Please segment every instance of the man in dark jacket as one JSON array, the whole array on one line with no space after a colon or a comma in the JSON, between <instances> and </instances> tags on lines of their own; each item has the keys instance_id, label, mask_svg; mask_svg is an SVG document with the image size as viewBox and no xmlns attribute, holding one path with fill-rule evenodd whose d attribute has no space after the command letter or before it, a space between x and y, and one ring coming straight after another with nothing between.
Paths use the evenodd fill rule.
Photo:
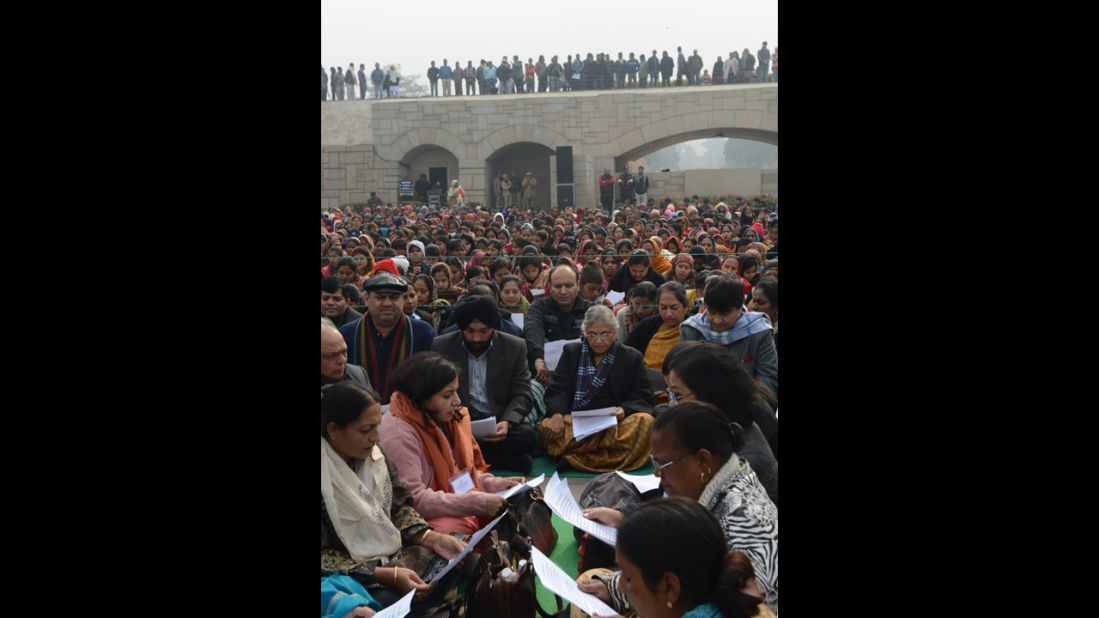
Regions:
<instances>
[{"instance_id":1,"label":"man in dark jacket","mask_svg":"<svg viewBox=\"0 0 1099 618\"><path fill-rule=\"evenodd\" d=\"M551 295L536 299L531 305L524 321L524 337L526 341L529 361L536 379L544 384L548 384L552 370L545 362L545 344L552 341L576 339L580 337L580 329L584 314L592 303L578 296L579 288L579 273L570 265L560 265L550 271Z\"/></svg>"},{"instance_id":2,"label":"man in dark jacket","mask_svg":"<svg viewBox=\"0 0 1099 618\"><path fill-rule=\"evenodd\" d=\"M435 61L431 61L429 69L426 71L430 86L430 96L438 96L438 88L439 70L435 65Z\"/></svg>"},{"instance_id":3,"label":"man in dark jacket","mask_svg":"<svg viewBox=\"0 0 1099 618\"><path fill-rule=\"evenodd\" d=\"M672 58L669 56L667 51L664 50L660 65L660 70L662 81L662 87L670 87L670 79L674 69L675 64Z\"/></svg>"},{"instance_id":4,"label":"man in dark jacket","mask_svg":"<svg viewBox=\"0 0 1099 618\"><path fill-rule=\"evenodd\" d=\"M649 87L655 87L658 79L658 75L660 71L660 60L657 56L657 50L652 50L652 54L648 60L648 71Z\"/></svg>"},{"instance_id":5,"label":"man in dark jacket","mask_svg":"<svg viewBox=\"0 0 1099 618\"><path fill-rule=\"evenodd\" d=\"M459 395L473 421L496 418L496 431L477 440L487 463L504 469L529 472L532 462L531 452L537 440L534 428L524 421L533 403L524 339L498 331L501 321L495 302L489 297L475 297L454 306L454 317L460 331L437 337L432 344L432 350L445 356L459 367Z\"/></svg>"},{"instance_id":6,"label":"man in dark jacket","mask_svg":"<svg viewBox=\"0 0 1099 618\"><path fill-rule=\"evenodd\" d=\"M427 202L427 194L431 187L431 184L426 175L427 174L421 174L419 178L415 183L414 188L416 198L422 202Z\"/></svg>"}]
</instances>

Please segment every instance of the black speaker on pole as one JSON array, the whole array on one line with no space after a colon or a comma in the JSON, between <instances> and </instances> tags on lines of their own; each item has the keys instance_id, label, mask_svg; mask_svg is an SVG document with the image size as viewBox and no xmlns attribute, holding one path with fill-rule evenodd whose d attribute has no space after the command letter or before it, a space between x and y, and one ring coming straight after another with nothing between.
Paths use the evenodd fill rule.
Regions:
<instances>
[{"instance_id":1,"label":"black speaker on pole","mask_svg":"<svg viewBox=\"0 0 1099 618\"><path fill-rule=\"evenodd\" d=\"M573 183L565 184L558 183L556 187L557 189L557 206L560 210L574 205L574 187Z\"/></svg>"},{"instance_id":2,"label":"black speaker on pole","mask_svg":"<svg viewBox=\"0 0 1099 618\"><path fill-rule=\"evenodd\" d=\"M570 184L574 183L573 168L573 150L571 146L562 146L556 148L557 184Z\"/></svg>"}]
</instances>

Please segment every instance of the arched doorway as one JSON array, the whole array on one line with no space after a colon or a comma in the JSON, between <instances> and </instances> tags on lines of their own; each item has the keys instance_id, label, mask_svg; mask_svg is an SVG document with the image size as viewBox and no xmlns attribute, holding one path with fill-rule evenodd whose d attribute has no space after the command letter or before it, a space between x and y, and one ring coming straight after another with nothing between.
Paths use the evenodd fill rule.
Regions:
<instances>
[{"instance_id":1,"label":"arched doorway","mask_svg":"<svg viewBox=\"0 0 1099 618\"><path fill-rule=\"evenodd\" d=\"M492 154L485 162L486 183L486 203L491 210L498 211L504 206L503 201L497 202L495 194L496 178L502 171L512 176L517 175L520 181L527 172L531 172L537 183L534 207L547 211L551 205L552 185L550 158L555 154L553 150L543 145L530 142L521 142L502 147ZM521 206L521 192L518 197Z\"/></svg>"},{"instance_id":2,"label":"arched doorway","mask_svg":"<svg viewBox=\"0 0 1099 618\"><path fill-rule=\"evenodd\" d=\"M447 149L434 145L421 145L406 153L400 163L402 171L414 182L423 174L432 182L432 188L438 182L444 198L449 181L458 177L458 159Z\"/></svg>"}]
</instances>

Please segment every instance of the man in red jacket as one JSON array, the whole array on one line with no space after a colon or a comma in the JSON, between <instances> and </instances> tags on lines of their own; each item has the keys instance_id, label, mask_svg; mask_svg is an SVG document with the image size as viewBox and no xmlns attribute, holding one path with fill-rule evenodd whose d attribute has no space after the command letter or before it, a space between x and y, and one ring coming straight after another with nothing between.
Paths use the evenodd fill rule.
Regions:
<instances>
[{"instance_id":1,"label":"man in red jacket","mask_svg":"<svg viewBox=\"0 0 1099 618\"><path fill-rule=\"evenodd\" d=\"M607 213L611 213L613 208L615 179L611 174L610 169L605 169L603 175L599 178L600 196L600 200Z\"/></svg>"}]
</instances>

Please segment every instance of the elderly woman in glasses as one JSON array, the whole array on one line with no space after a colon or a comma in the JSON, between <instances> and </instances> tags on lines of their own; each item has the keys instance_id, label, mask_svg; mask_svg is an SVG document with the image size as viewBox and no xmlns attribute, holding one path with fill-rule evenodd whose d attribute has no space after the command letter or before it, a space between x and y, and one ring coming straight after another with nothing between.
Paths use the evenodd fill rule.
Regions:
<instances>
[{"instance_id":1,"label":"elderly woman in glasses","mask_svg":"<svg viewBox=\"0 0 1099 618\"><path fill-rule=\"evenodd\" d=\"M437 352L421 352L401 364L393 378L393 392L390 403L390 412L383 417L380 428L382 449L392 459L400 481L411 493L414 507L435 530L471 534L477 531L505 506L504 499L494 493L519 484L516 479L496 477L486 472L488 467L472 434L470 418L458 395L459 383L457 366Z\"/></svg>"},{"instance_id":2,"label":"elderly woman in glasses","mask_svg":"<svg viewBox=\"0 0 1099 618\"><path fill-rule=\"evenodd\" d=\"M655 475L661 478L661 487L669 498L681 497L695 500L716 517L721 527L727 551L738 550L747 555L754 569L758 591L769 610L778 613L778 509L769 498L751 465L735 453L743 444L743 430L739 424L733 423L712 404L686 400L658 417L652 427L650 441ZM597 596L624 616L630 608L619 573L601 568L582 573L577 582L583 591ZM617 528L626 514L613 509L601 507L583 510L586 517Z\"/></svg>"},{"instance_id":3,"label":"elderly woman in glasses","mask_svg":"<svg viewBox=\"0 0 1099 618\"><path fill-rule=\"evenodd\" d=\"M644 367L642 353L615 340L617 323L612 312L603 305L594 305L586 311L581 327L581 342L566 344L545 395L547 416L539 425L539 437L548 454L555 458L564 458L573 468L590 472L606 472L637 469L648 463L649 428L652 423L652 389ZM579 441L575 441L572 412L613 407L619 424Z\"/></svg>"}]
</instances>

